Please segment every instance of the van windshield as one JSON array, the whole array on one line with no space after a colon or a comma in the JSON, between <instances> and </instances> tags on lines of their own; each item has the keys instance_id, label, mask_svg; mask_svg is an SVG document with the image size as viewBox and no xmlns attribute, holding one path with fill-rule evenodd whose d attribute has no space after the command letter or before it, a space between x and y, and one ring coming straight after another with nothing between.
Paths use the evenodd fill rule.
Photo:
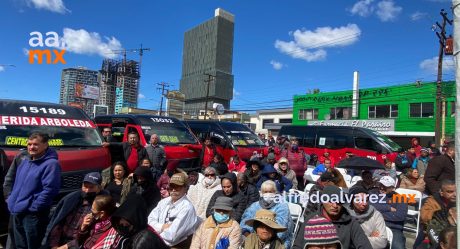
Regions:
<instances>
[{"instance_id":1,"label":"van windshield","mask_svg":"<svg viewBox=\"0 0 460 249\"><path fill-rule=\"evenodd\" d=\"M151 126L146 125L142 125L141 127L143 131L147 143L149 143L151 135L156 134L160 137L160 144L165 145L190 144L196 144L197 142L195 138L189 131L189 130L182 126L159 125Z\"/></svg>"},{"instance_id":2,"label":"van windshield","mask_svg":"<svg viewBox=\"0 0 460 249\"><path fill-rule=\"evenodd\" d=\"M389 138L375 131L372 131L372 132L381 143L382 143L392 150L392 152L396 152L401 148L397 143L393 141Z\"/></svg>"},{"instance_id":3,"label":"van windshield","mask_svg":"<svg viewBox=\"0 0 460 249\"><path fill-rule=\"evenodd\" d=\"M246 147L256 147L265 146L265 145L259 137L255 134L247 127L242 124L236 123L220 123L220 124L224 130L227 136L231 141L233 145L237 146Z\"/></svg>"},{"instance_id":4,"label":"van windshield","mask_svg":"<svg viewBox=\"0 0 460 249\"><path fill-rule=\"evenodd\" d=\"M52 147L94 147L101 146L102 142L101 137L97 131L97 129L91 128L63 127L33 126L0 125L0 147L25 147L27 144L27 140L29 135L34 132L39 132L48 134L50 138L48 143Z\"/></svg>"}]
</instances>

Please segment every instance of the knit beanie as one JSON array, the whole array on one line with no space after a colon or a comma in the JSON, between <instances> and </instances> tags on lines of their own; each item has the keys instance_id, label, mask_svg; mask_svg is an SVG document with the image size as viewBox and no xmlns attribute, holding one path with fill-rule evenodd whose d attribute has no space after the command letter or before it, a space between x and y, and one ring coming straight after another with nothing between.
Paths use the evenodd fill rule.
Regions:
<instances>
[{"instance_id":1,"label":"knit beanie","mask_svg":"<svg viewBox=\"0 0 460 249\"><path fill-rule=\"evenodd\" d=\"M339 240L336 227L333 224L323 217L317 215L312 218L308 220L305 226L304 235L304 249L309 245L322 245L337 244L339 249L343 248L342 247L340 240Z\"/></svg>"}]
</instances>

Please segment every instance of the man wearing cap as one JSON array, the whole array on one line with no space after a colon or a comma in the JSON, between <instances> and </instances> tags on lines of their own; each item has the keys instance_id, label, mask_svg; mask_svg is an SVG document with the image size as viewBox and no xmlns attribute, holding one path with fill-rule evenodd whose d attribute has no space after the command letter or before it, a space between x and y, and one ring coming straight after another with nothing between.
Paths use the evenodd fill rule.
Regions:
<instances>
[{"instance_id":1,"label":"man wearing cap","mask_svg":"<svg viewBox=\"0 0 460 249\"><path fill-rule=\"evenodd\" d=\"M382 204L380 200L377 202L372 204L383 216L387 227L389 227L393 233L392 248L396 249L405 248L406 239L403 233L404 222L407 215L408 209L408 204L399 199L399 201L394 201L393 196L398 193L394 192L395 186L395 181L392 177L388 176L383 176L379 181L379 192L385 196Z\"/></svg>"},{"instance_id":2,"label":"man wearing cap","mask_svg":"<svg viewBox=\"0 0 460 249\"><path fill-rule=\"evenodd\" d=\"M207 249L222 248L239 248L242 242L241 228L235 220L231 218L231 213L233 208L232 199L228 197L220 196L222 197L218 197L213 207L212 208L214 213L203 222L195 233L192 240L191 248ZM225 245L226 243L229 247L219 247L219 245Z\"/></svg>"},{"instance_id":3,"label":"man wearing cap","mask_svg":"<svg viewBox=\"0 0 460 249\"><path fill-rule=\"evenodd\" d=\"M28 153L16 168L14 183L12 183L12 190L7 199L8 208L11 214L12 226L14 234L15 248L27 248L32 249L40 247L40 240L44 234L49 213L54 198L59 192L61 181L61 168L56 150L49 148L48 142L49 136L46 134L36 132L30 135L27 141L27 151Z\"/></svg>"},{"instance_id":4,"label":"man wearing cap","mask_svg":"<svg viewBox=\"0 0 460 249\"><path fill-rule=\"evenodd\" d=\"M325 218L318 215L316 215L309 219L306 223L304 231L304 240L305 244L303 249L316 248L339 249L343 248L338 236L336 227L329 221Z\"/></svg>"},{"instance_id":5,"label":"man wearing cap","mask_svg":"<svg viewBox=\"0 0 460 249\"><path fill-rule=\"evenodd\" d=\"M428 162L430 158L428 149L424 148L423 147L420 151L420 156L418 157L413 161L412 168L417 169L420 176L424 176L425 174L426 169L428 165Z\"/></svg>"},{"instance_id":6,"label":"man wearing cap","mask_svg":"<svg viewBox=\"0 0 460 249\"><path fill-rule=\"evenodd\" d=\"M98 172L92 172L85 175L81 189L73 192L67 195L59 201L48 226L42 244L51 248L79 248L77 242L76 237L83 221L84 217L91 212L92 203L97 195L108 194L107 192L103 191L101 186L102 180L101 174Z\"/></svg>"},{"instance_id":7,"label":"man wearing cap","mask_svg":"<svg viewBox=\"0 0 460 249\"><path fill-rule=\"evenodd\" d=\"M276 162L276 157L274 153L269 153L266 158L262 160L262 164L265 165L269 164L270 165L274 166Z\"/></svg>"},{"instance_id":8,"label":"man wearing cap","mask_svg":"<svg viewBox=\"0 0 460 249\"><path fill-rule=\"evenodd\" d=\"M148 217L148 224L162 237L166 244L172 248L190 248L192 236L200 221L195 212L193 205L189 200L186 195L188 188L188 181L186 173L176 173L170 178L169 187L169 197L161 200Z\"/></svg>"},{"instance_id":9,"label":"man wearing cap","mask_svg":"<svg viewBox=\"0 0 460 249\"><path fill-rule=\"evenodd\" d=\"M364 232L368 238L371 244L373 249L383 249L387 247L388 241L386 229L386 225L383 217L380 212L375 209L372 205L369 205L368 192L363 186L355 185L349 189L349 193L353 198L349 206L346 206L351 216L358 220Z\"/></svg>"},{"instance_id":10,"label":"man wearing cap","mask_svg":"<svg viewBox=\"0 0 460 249\"><path fill-rule=\"evenodd\" d=\"M283 249L285 248L281 240L277 237L277 233L280 232L286 231L287 228L280 225L276 222L276 215L278 214L268 210L262 209L256 212L255 218L246 221L245 224L254 228L254 232L247 236L244 242L243 249L257 249L262 248L279 249Z\"/></svg>"},{"instance_id":11,"label":"man wearing cap","mask_svg":"<svg viewBox=\"0 0 460 249\"><path fill-rule=\"evenodd\" d=\"M316 213L310 214L304 219L307 221L316 215L322 216L331 222L336 228L338 232L338 236L342 244L343 248L357 248L364 249L373 248L358 221L351 216L348 211L343 205L345 200L344 195L340 188L333 186L325 186L320 195L319 201L310 196L310 201L320 202L320 210ZM293 249L294 248L299 249L304 249L304 233L306 224L304 222L297 233Z\"/></svg>"}]
</instances>

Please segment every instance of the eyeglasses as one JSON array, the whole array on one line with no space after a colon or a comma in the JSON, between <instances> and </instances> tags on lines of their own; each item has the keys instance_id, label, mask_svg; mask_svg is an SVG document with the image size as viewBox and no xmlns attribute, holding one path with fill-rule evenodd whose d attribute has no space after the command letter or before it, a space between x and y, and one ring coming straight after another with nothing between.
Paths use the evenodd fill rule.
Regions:
<instances>
[{"instance_id":1,"label":"eyeglasses","mask_svg":"<svg viewBox=\"0 0 460 249\"><path fill-rule=\"evenodd\" d=\"M205 178L206 177L212 176L213 177L217 175L215 174L205 174Z\"/></svg>"}]
</instances>

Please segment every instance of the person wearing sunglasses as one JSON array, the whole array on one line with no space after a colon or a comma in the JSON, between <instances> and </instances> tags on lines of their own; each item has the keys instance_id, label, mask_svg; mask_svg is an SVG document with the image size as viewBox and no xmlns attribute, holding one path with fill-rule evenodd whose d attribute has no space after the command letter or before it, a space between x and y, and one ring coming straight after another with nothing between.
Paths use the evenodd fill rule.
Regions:
<instances>
[{"instance_id":1,"label":"person wearing sunglasses","mask_svg":"<svg viewBox=\"0 0 460 249\"><path fill-rule=\"evenodd\" d=\"M221 180L218 178L216 169L212 167L209 167L204 170L204 179L200 182L195 185L190 186L187 196L192 203L195 209L197 216L204 220L206 219L206 210L208 206L210 200L213 195L216 191L221 190Z\"/></svg>"}]
</instances>

